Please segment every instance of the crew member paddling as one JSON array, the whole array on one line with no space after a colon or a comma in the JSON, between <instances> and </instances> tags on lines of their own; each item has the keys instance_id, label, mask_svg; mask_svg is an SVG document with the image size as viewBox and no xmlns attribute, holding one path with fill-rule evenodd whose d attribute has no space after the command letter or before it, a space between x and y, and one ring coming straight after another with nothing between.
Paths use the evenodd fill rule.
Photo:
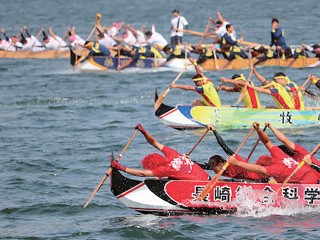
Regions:
<instances>
[{"instance_id":1,"label":"crew member paddling","mask_svg":"<svg viewBox=\"0 0 320 240\"><path fill-rule=\"evenodd\" d=\"M261 166L256 164L252 164L239 161L233 156L230 156L228 160L232 164L253 172L260 173L273 178L279 183L283 182L289 177L299 164L298 162L286 154L278 147L273 144L265 132L259 129L259 124L255 122L253 125L258 134L260 141L264 144L271 154L273 158L269 166ZM308 166L304 165L289 179L288 183L311 184L317 184L319 180L320 175Z\"/></svg>"},{"instance_id":2,"label":"crew member paddling","mask_svg":"<svg viewBox=\"0 0 320 240\"><path fill-rule=\"evenodd\" d=\"M197 63L195 59L191 58L189 58L190 62L192 62L195 67L197 74L193 76L193 80L196 86L185 85L171 84L170 87L173 88L179 88L185 90L189 90L194 91L201 95L201 101L197 100L197 99L193 102L192 106L212 106L217 107L221 106L221 104L220 99L212 81L205 76L200 68Z\"/></svg>"},{"instance_id":3,"label":"crew member paddling","mask_svg":"<svg viewBox=\"0 0 320 240\"><path fill-rule=\"evenodd\" d=\"M175 150L156 141L153 136L149 133L139 124L136 127L144 136L148 143L163 153L165 156L155 153L146 155L141 162L144 169L129 168L119 164L116 160L112 161L111 167L127 173L132 175L144 177L150 177L155 176L161 178L165 177L169 177L174 179L187 180L202 180L204 181L210 178L207 172L201 168L198 164L187 157L179 153Z\"/></svg>"},{"instance_id":4,"label":"crew member paddling","mask_svg":"<svg viewBox=\"0 0 320 240\"><path fill-rule=\"evenodd\" d=\"M284 88L281 84L274 81L269 82L264 78L254 69L253 72L259 80L263 83L263 87L258 87L250 85L251 84L246 83L248 88L252 88L257 91L263 93L271 95L276 104L279 109L294 109L294 103L292 100L292 98L288 92L286 88Z\"/></svg>"},{"instance_id":5,"label":"crew member paddling","mask_svg":"<svg viewBox=\"0 0 320 240\"><path fill-rule=\"evenodd\" d=\"M237 75L239 74L232 75L232 79L228 79L223 77L221 79L222 83L230 83L234 85L234 87L224 86L220 86L219 90L221 89L228 92L238 92L242 93L245 90L243 101L246 108L260 108L260 101L258 96L257 91L252 88L246 88L246 91L245 88L245 82L246 80L244 75L243 74ZM250 84L254 86L254 85L250 80L249 82Z\"/></svg>"}]
</instances>

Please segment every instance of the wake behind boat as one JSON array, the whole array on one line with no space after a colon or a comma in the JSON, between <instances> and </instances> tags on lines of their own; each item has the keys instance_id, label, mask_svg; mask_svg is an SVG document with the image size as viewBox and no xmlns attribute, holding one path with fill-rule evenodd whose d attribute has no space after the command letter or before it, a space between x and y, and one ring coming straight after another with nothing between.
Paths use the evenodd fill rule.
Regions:
<instances>
[{"instance_id":1,"label":"wake behind boat","mask_svg":"<svg viewBox=\"0 0 320 240\"><path fill-rule=\"evenodd\" d=\"M252 126L252 122L264 122L268 121L278 128L307 127L315 126L320 124L320 107L310 107L303 110L286 109L264 108L257 109L232 106L222 106L220 107L204 106L177 105L176 107L169 106L161 103L160 107L155 111L155 115L159 118L159 120L168 126L178 130L191 130L205 128L207 124L211 124L220 129L223 128L249 128ZM155 94L155 102L158 98L158 94L156 89Z\"/></svg>"}]
</instances>

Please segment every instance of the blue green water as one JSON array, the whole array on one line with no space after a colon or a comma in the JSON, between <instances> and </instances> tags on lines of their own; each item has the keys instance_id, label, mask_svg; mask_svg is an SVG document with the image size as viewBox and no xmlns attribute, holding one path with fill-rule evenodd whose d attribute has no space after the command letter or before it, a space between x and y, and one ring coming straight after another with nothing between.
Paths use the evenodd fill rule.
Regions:
<instances>
[{"instance_id":1,"label":"blue green water","mask_svg":"<svg viewBox=\"0 0 320 240\"><path fill-rule=\"evenodd\" d=\"M170 71L126 71L119 73L93 74L74 74L68 59L38 60L15 60L1 59L0 64L1 81L0 86L0 239L320 239L319 209L308 210L302 209L273 210L269 212L250 211L230 216L205 216L156 217L138 214L120 203L112 194L108 180L86 209L82 207L108 168L110 152L120 153L133 131L136 124L140 123L161 142L183 152L188 152L200 136L193 133L175 131L159 123L153 112L154 87L163 91L178 73ZM102 23L109 26L115 20L129 23L138 28L145 24L149 27L154 22L157 30L169 39L169 27L172 9L178 8L189 21L190 29L203 31L209 17L219 11L236 26L238 33L242 32L245 40L269 44L270 20L273 16L278 16L285 31L288 45L296 45L302 42L317 43L320 39L318 1L259 1L255 0L225 1L133 1L41 1L31 0L27 1L7 1L1 4L0 19L1 25L9 35L15 34L26 24L35 35L41 26L52 27L61 37L68 25L74 25L79 35L86 37L93 27L96 12L102 12ZM138 134L121 160L124 165L138 168L143 156L155 150ZM285 130L288 137L311 150L319 141L319 127L305 129ZM212 135L208 135L191 155L195 160L204 161L214 154L222 153ZM277 71L283 71L301 85L310 73L319 75L319 69L295 69L261 68L260 73L270 78ZM196 97L194 93L172 89L164 102L170 105L190 102ZM228 130L220 133L231 148L236 149L248 131ZM231 77L236 71L207 72L216 85L221 77ZM236 102L238 95L220 92L222 104L232 104ZM257 138L254 134L240 152L245 156L250 151ZM190 79L194 72L185 72L177 83L193 84ZM253 160L266 151L260 144L253 156ZM306 106L319 106L319 102L306 98ZM187 42L197 42L200 38L185 36ZM268 96L261 96L262 104L272 102ZM276 142L275 138L270 134L272 140ZM243 74L248 75L248 69Z\"/></svg>"}]
</instances>

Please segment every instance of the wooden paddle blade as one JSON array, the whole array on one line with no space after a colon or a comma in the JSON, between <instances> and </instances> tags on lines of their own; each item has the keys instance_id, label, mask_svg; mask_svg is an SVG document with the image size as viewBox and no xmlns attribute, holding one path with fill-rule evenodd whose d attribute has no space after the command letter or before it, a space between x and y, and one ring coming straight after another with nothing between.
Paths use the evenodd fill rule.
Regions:
<instances>
[{"instance_id":1,"label":"wooden paddle blade","mask_svg":"<svg viewBox=\"0 0 320 240\"><path fill-rule=\"evenodd\" d=\"M163 93L162 93L155 102L154 105L154 109L156 112L164 100L165 97Z\"/></svg>"},{"instance_id":2,"label":"wooden paddle blade","mask_svg":"<svg viewBox=\"0 0 320 240\"><path fill-rule=\"evenodd\" d=\"M101 187L104 183L112 171L112 168L109 168L109 169L105 175L96 187L92 193L87 201L84 205L83 207L86 208L91 201L95 195L100 189Z\"/></svg>"},{"instance_id":3,"label":"wooden paddle blade","mask_svg":"<svg viewBox=\"0 0 320 240\"><path fill-rule=\"evenodd\" d=\"M213 188L216 184L220 178L221 176L228 167L230 163L228 162L226 162L223 167L215 177L211 180L209 182L205 187L200 193L197 198L197 200L202 201Z\"/></svg>"}]
</instances>

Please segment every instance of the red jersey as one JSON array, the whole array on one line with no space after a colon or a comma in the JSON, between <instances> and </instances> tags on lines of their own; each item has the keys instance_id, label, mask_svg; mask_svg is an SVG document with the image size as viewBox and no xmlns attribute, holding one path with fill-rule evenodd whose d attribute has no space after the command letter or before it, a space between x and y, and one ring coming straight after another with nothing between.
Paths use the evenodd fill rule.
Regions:
<instances>
[{"instance_id":1,"label":"red jersey","mask_svg":"<svg viewBox=\"0 0 320 240\"><path fill-rule=\"evenodd\" d=\"M268 177L265 175L253 172L251 172L240 167L230 164L226 170L224 171L223 176L224 176L237 179L243 179L255 181L262 180ZM244 160L237 154L236 157L237 160L243 162L248 162Z\"/></svg>"},{"instance_id":2,"label":"red jersey","mask_svg":"<svg viewBox=\"0 0 320 240\"><path fill-rule=\"evenodd\" d=\"M306 149L300 145L296 144L295 143L294 150L295 154L294 154L293 158L298 161L301 162L304 156L310 154L310 152ZM320 166L320 161L318 160L313 156L310 157L313 163L319 166Z\"/></svg>"},{"instance_id":3,"label":"red jersey","mask_svg":"<svg viewBox=\"0 0 320 240\"><path fill-rule=\"evenodd\" d=\"M296 168L298 166L299 162L290 157L286 154L279 148L275 146L270 149L271 154L274 159L274 163L270 166L265 166L268 175L272 177L278 182L283 182L287 177L291 175ZM290 183L313 184L317 184L319 179L319 174L318 174L308 166L305 165L295 173L288 182Z\"/></svg>"},{"instance_id":4,"label":"red jersey","mask_svg":"<svg viewBox=\"0 0 320 240\"><path fill-rule=\"evenodd\" d=\"M165 164L155 169L150 169L154 175L160 178L163 177L170 177L181 180L208 180L209 176L206 171L203 170L200 166L171 148L166 146L161 150L165 155Z\"/></svg>"}]
</instances>

